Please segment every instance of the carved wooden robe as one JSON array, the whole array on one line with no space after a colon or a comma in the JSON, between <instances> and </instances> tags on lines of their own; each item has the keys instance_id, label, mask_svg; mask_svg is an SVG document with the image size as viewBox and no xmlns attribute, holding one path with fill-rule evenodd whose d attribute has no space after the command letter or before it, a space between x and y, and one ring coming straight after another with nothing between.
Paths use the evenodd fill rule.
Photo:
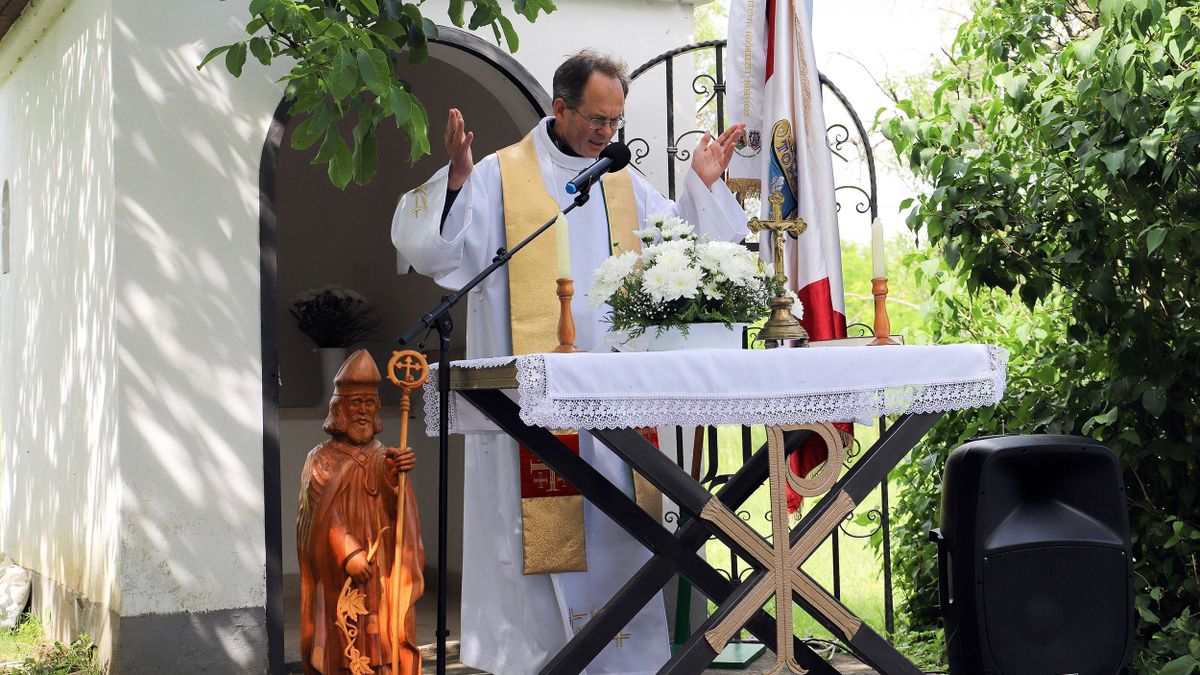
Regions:
<instances>
[{"instance_id":1,"label":"carved wooden robe","mask_svg":"<svg viewBox=\"0 0 1200 675\"><path fill-rule=\"evenodd\" d=\"M396 485L388 479L384 445L374 439L361 449L336 438L316 446L309 454L303 470L297 530L301 575L301 647L306 674L352 673L346 653L346 642L336 617L338 599L348 578L343 565L360 548L372 552L370 580L365 584L349 583L364 594L367 613L358 620L354 646L377 675L391 674L391 628L398 602L401 612L400 675L419 675L422 666L415 639L415 600L422 594L424 557L416 500L410 485L405 481L405 503L400 565L393 571L395 540L392 525L397 513Z\"/></svg>"}]
</instances>

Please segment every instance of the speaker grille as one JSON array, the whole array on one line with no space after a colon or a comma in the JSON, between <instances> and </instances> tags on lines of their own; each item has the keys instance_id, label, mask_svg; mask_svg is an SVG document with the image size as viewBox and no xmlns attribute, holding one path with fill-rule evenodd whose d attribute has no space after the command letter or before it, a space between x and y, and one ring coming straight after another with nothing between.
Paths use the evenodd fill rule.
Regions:
<instances>
[{"instance_id":1,"label":"speaker grille","mask_svg":"<svg viewBox=\"0 0 1200 675\"><path fill-rule=\"evenodd\" d=\"M1042 546L983 556L982 582L986 648L1000 675L1111 675L1123 665L1131 614L1127 592L1129 585L1127 562L1122 551L1094 546Z\"/></svg>"}]
</instances>

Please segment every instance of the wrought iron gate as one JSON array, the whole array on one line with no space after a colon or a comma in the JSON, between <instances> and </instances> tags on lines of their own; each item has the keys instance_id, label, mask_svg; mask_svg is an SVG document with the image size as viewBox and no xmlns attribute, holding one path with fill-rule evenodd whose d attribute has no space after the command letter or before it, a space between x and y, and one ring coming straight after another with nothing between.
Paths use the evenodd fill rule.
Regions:
<instances>
[{"instance_id":1,"label":"wrought iron gate","mask_svg":"<svg viewBox=\"0 0 1200 675\"><path fill-rule=\"evenodd\" d=\"M707 129L718 134L726 129L724 63L726 40L693 43L664 53L637 67L631 74L633 82L626 104L628 123L619 136L633 151L632 165L674 200L680 172L690 169L691 149ZM856 226L867 227L878 214L877 186L874 158L868 135L856 111L838 87L822 74L820 78L827 124L827 143L833 155L840 227ZM888 486L886 482L879 487L881 507L850 515L831 538L833 595L842 599L841 559L842 537L861 539L877 535L881 536L884 618L888 635L894 632L894 619ZM721 465L717 428L707 429L707 470L699 480L713 492L724 484L738 467ZM752 429L742 428L739 440L742 462L752 454ZM731 555L730 578L741 578L750 571ZM852 464L863 450L858 440L847 452L846 466ZM853 335L868 336L871 327L855 323L848 328ZM744 510L737 515L749 523L755 516ZM853 214L842 209L844 198L853 205ZM762 524L769 527L770 513L760 514ZM678 432L676 448L683 448L686 440ZM886 420L879 419L880 433L886 428ZM681 450L677 458L683 467L684 457Z\"/></svg>"}]
</instances>

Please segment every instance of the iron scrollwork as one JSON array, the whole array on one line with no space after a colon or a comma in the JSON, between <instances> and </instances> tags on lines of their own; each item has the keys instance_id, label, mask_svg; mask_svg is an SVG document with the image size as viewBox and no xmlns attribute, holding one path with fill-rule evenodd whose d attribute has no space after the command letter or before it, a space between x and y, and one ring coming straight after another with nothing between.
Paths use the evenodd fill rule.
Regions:
<instances>
[{"instance_id":1,"label":"iron scrollwork","mask_svg":"<svg viewBox=\"0 0 1200 675\"><path fill-rule=\"evenodd\" d=\"M689 138L709 131L720 132L727 127L724 106L726 84L723 73L723 56L727 41L715 40L686 45L666 52L644 63L631 73L632 85L629 100L656 94L649 78L638 80L650 70L661 70L664 76L653 107L664 110L665 135L654 134L628 127L621 130L619 137L632 151L634 168L645 173L647 158L661 157L666 170L666 196L675 200L676 173L692 155ZM855 212L874 218L878 213L878 191L872 147L860 118L844 94L823 75L819 75L826 103L835 98L850 121L850 125L837 121L827 126L825 140L833 156L848 166L857 160L866 163L869 184L864 187L852 182L835 186L835 194L850 190L855 196ZM884 596L887 630L892 631L893 620L887 487L886 481L881 488L882 507L866 511L866 520L876 526L866 533L854 532L846 526L855 522L853 512L835 529L831 541L834 553L834 595L840 597L839 535L843 534L854 539L864 539L881 532L884 543ZM701 55L713 68L695 73L690 88L696 100L696 118L684 126L690 130L677 133L674 99L675 59L687 55ZM737 467L720 466L716 430L709 428L706 458L708 467L700 483L713 492L726 484ZM729 570L719 570L728 579L743 580L756 569L742 561L731 550ZM744 427L741 437L742 460L748 459L753 451L750 430ZM856 441L847 450L844 462L849 465L862 451L861 443ZM871 334L871 327L859 324L850 327L850 333L861 337ZM743 348L754 348L757 337L753 328L744 335ZM748 509L736 511L737 518L748 523L756 518ZM679 514L668 514L669 523L678 528ZM770 523L770 511L759 515L764 523ZM650 143L650 137L662 137L661 145ZM822 641L812 641L839 649L839 645ZM658 104L664 97L665 105Z\"/></svg>"}]
</instances>

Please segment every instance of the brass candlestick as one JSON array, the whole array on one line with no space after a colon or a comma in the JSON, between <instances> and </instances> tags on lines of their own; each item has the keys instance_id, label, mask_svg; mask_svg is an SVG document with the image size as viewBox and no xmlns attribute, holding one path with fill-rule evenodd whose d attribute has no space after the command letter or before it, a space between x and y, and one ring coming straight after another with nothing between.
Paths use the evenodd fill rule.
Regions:
<instances>
[{"instance_id":1,"label":"brass candlestick","mask_svg":"<svg viewBox=\"0 0 1200 675\"><path fill-rule=\"evenodd\" d=\"M877 277L872 279L872 293L875 299L874 333L875 339L869 343L870 346L891 345L899 345L890 336L890 321L886 306L886 299L888 292L887 277Z\"/></svg>"},{"instance_id":2,"label":"brass candlestick","mask_svg":"<svg viewBox=\"0 0 1200 675\"><path fill-rule=\"evenodd\" d=\"M775 279L786 288L787 279L784 269L784 234L789 233L798 236L807 230L807 224L801 219L797 218L788 220L783 218L782 213L783 195L778 191L773 191L769 198L772 214L772 220L762 220L756 217L749 221L748 228L753 234L766 230L770 231L774 254ZM806 346L810 337L791 311L793 302L790 297L784 296L771 299L771 315L759 334L759 339L766 341L798 340L800 346Z\"/></svg>"},{"instance_id":3,"label":"brass candlestick","mask_svg":"<svg viewBox=\"0 0 1200 675\"><path fill-rule=\"evenodd\" d=\"M573 295L573 280L569 278L558 278L557 283L557 296L560 300L560 315L558 327L558 333L559 345L551 351L558 353L571 353L584 351L574 345L576 333L571 307L571 302Z\"/></svg>"}]
</instances>

